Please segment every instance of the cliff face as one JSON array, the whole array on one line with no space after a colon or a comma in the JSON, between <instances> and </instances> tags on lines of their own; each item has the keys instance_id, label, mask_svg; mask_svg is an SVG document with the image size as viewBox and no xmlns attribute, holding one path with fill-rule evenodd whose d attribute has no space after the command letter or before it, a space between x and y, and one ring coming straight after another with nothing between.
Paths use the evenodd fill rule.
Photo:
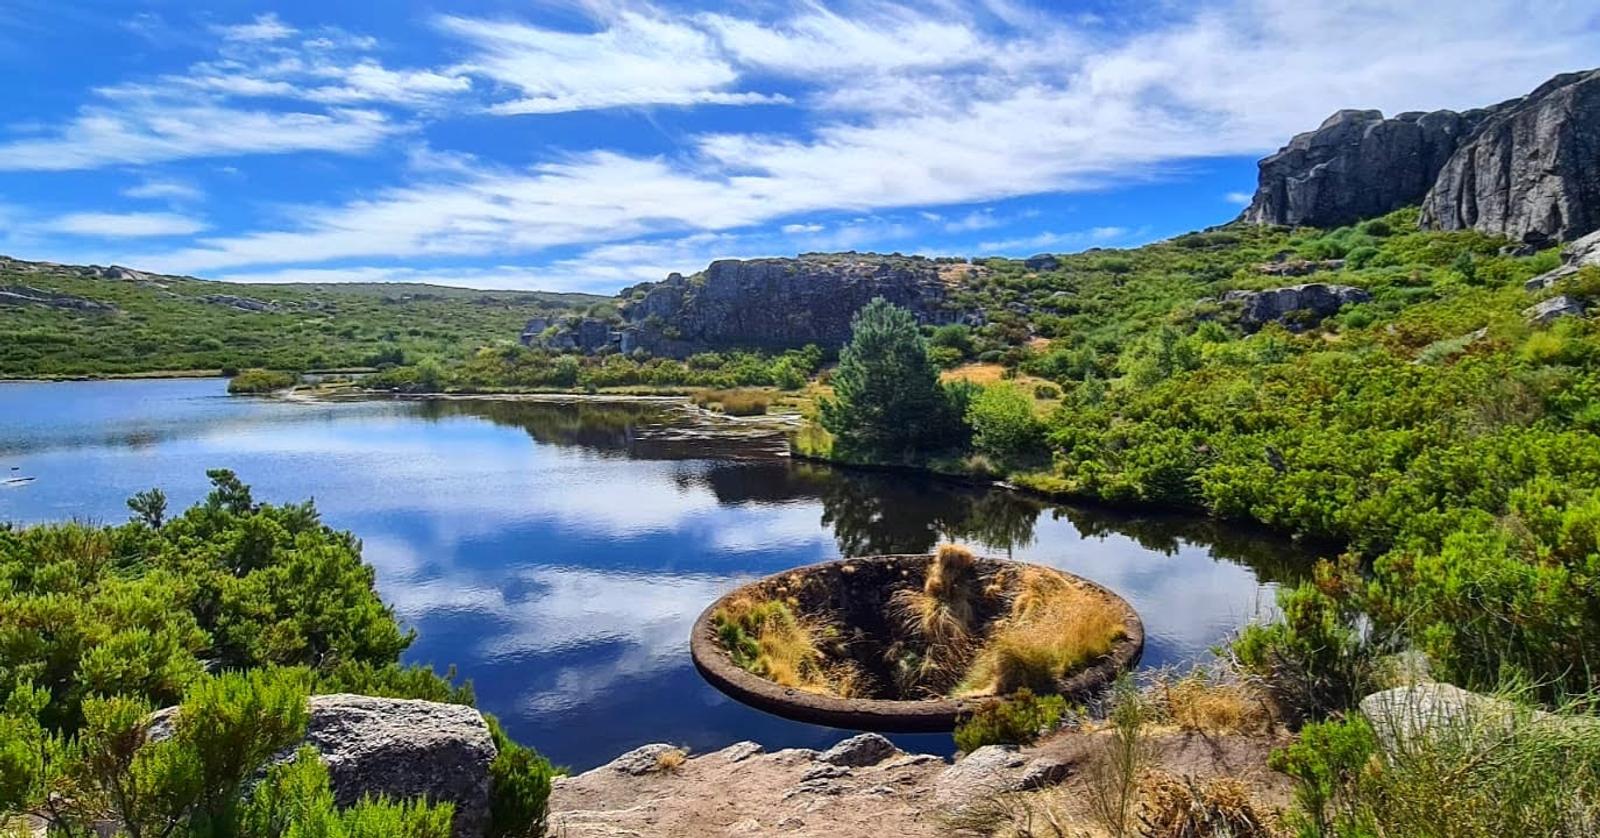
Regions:
<instances>
[{"instance_id":1,"label":"cliff face","mask_svg":"<svg viewBox=\"0 0 1600 838\"><path fill-rule=\"evenodd\" d=\"M910 310L926 323L952 322L959 317L947 308L947 291L954 275L968 270L964 263L910 257L847 253L749 260L720 260L693 276L673 274L663 281L633 289L620 304L621 322L608 322L589 318L564 323L530 322L523 342L552 348L592 352L610 348L627 354L639 349L655 356L683 357L698 352L731 348L788 349L811 343L834 348L849 340L851 316L877 296Z\"/></svg>"},{"instance_id":2,"label":"cliff face","mask_svg":"<svg viewBox=\"0 0 1600 838\"><path fill-rule=\"evenodd\" d=\"M1443 229L1474 228L1534 244L1573 239L1600 227L1600 74L1600 70L1560 75L1524 98L1498 107L1451 156L1423 200L1423 225Z\"/></svg>"},{"instance_id":3,"label":"cliff face","mask_svg":"<svg viewBox=\"0 0 1600 838\"><path fill-rule=\"evenodd\" d=\"M1330 117L1317 130L1297 135L1284 149L1260 162L1259 186L1244 216L1245 221L1296 226L1338 226L1385 213L1420 200L1482 112L1465 115L1447 111L1402 114L1388 120L1377 110L1342 110Z\"/></svg>"},{"instance_id":4,"label":"cliff face","mask_svg":"<svg viewBox=\"0 0 1600 838\"><path fill-rule=\"evenodd\" d=\"M1471 228L1535 244L1574 238L1600 227L1600 69L1558 76L1524 97L1487 108L1463 112L1404 113L1386 120L1379 111L1339 111L1314 131L1297 136L1279 152L1261 160L1258 189L1241 219L1262 224L1337 226L1413 204L1423 205L1423 226L1448 230Z\"/></svg>"}]
</instances>

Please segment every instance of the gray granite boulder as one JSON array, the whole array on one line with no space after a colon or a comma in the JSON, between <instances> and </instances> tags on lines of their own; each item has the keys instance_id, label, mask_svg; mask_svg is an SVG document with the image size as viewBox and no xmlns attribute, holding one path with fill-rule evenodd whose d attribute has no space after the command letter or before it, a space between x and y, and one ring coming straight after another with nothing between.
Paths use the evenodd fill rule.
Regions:
<instances>
[{"instance_id":1,"label":"gray granite boulder","mask_svg":"<svg viewBox=\"0 0 1600 838\"><path fill-rule=\"evenodd\" d=\"M1310 322L1318 321L1339 311L1344 305L1368 301L1372 296L1364 290L1349 286L1318 283L1310 283L1300 285L1256 291L1228 291L1222 298L1222 303L1237 305L1239 309L1238 322L1244 329L1253 331L1270 322L1286 323L1292 328L1298 328ZM1304 312L1300 317L1290 318L1296 312Z\"/></svg>"},{"instance_id":2,"label":"gray granite boulder","mask_svg":"<svg viewBox=\"0 0 1600 838\"><path fill-rule=\"evenodd\" d=\"M874 733L865 733L844 740L818 755L817 761L836 766L856 767L874 765L898 753L898 749L888 740L882 736Z\"/></svg>"},{"instance_id":3,"label":"gray granite boulder","mask_svg":"<svg viewBox=\"0 0 1600 838\"><path fill-rule=\"evenodd\" d=\"M1583 303L1567 295L1558 295L1529 307L1521 313L1532 325L1546 325L1564 317L1575 316L1582 316L1585 310Z\"/></svg>"}]
</instances>

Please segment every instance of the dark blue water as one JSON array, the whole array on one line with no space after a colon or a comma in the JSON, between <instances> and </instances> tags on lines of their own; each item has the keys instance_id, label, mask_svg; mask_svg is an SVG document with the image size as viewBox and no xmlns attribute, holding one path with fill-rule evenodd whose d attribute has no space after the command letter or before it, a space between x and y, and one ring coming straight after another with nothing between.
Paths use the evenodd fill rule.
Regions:
<instances>
[{"instance_id":1,"label":"dark blue water","mask_svg":"<svg viewBox=\"0 0 1600 838\"><path fill-rule=\"evenodd\" d=\"M702 682L687 656L687 635L696 615L719 594L753 577L842 555L924 551L946 537L1079 573L1118 590L1139 610L1149 632L1145 666L1189 662L1270 605L1275 584L1303 572L1309 557L1289 542L1192 519L1053 507L1017 496L903 475L862 474L789 461L772 435L726 432L674 404L482 400L301 403L228 397L218 379L0 384L0 475L37 478L0 489L0 521L123 520L127 495L159 485L179 509L204 495L206 468L232 468L266 501L315 499L327 523L357 533L385 598L420 636L408 659L458 669L476 685L480 706L499 715L514 736L573 768L590 767L641 743L668 741L702 751L750 738L772 747L821 747L842 737L839 731L788 722L735 703ZM906 747L948 752L948 736L900 737Z\"/></svg>"}]
</instances>

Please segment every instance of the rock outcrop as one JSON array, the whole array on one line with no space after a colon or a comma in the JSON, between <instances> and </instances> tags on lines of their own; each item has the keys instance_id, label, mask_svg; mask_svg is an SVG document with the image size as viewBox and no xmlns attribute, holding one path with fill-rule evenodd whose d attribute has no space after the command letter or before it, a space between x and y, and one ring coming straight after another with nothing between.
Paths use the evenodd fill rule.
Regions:
<instances>
[{"instance_id":1,"label":"rock outcrop","mask_svg":"<svg viewBox=\"0 0 1600 838\"><path fill-rule=\"evenodd\" d=\"M52 308L102 312L113 312L118 310L115 305L109 304L74 295L50 291L25 285L0 285L0 305L32 305Z\"/></svg>"},{"instance_id":2,"label":"rock outcrop","mask_svg":"<svg viewBox=\"0 0 1600 838\"><path fill-rule=\"evenodd\" d=\"M1447 230L1472 228L1535 244L1572 239L1600 228L1600 70L1559 75L1521 99L1494 107L1441 170L1423 201L1422 225Z\"/></svg>"},{"instance_id":3,"label":"rock outcrop","mask_svg":"<svg viewBox=\"0 0 1600 838\"><path fill-rule=\"evenodd\" d=\"M1524 286L1527 291L1536 291L1551 287L1559 280L1576 273L1586 267L1600 267L1600 231L1582 237L1570 243L1562 250L1563 264L1552 270L1528 280Z\"/></svg>"},{"instance_id":4,"label":"rock outcrop","mask_svg":"<svg viewBox=\"0 0 1600 838\"><path fill-rule=\"evenodd\" d=\"M781 350L812 343L835 348L849 339L852 315L877 296L913 311L925 323L945 323L962 319L946 305L952 270L965 270L965 264L920 257L845 253L748 260L720 260L693 276L673 274L663 281L624 291L620 320L580 318L557 322L539 319L529 322L522 335L523 343L563 351L640 351L656 356L683 357L698 352L737 348Z\"/></svg>"},{"instance_id":5,"label":"rock outcrop","mask_svg":"<svg viewBox=\"0 0 1600 838\"><path fill-rule=\"evenodd\" d=\"M1464 136L1472 130L1479 116L1443 111L1428 113L1404 113L1388 120L1377 110L1340 110L1313 131L1297 135L1282 150L1260 161L1258 189L1243 216L1248 223L1332 227L1383 214L1421 200Z\"/></svg>"},{"instance_id":6,"label":"rock outcrop","mask_svg":"<svg viewBox=\"0 0 1600 838\"><path fill-rule=\"evenodd\" d=\"M1293 331L1311 325L1339 311L1343 305L1368 301L1372 296L1364 290L1350 286L1315 283L1256 291L1230 291L1223 295L1220 302L1238 308L1238 322L1243 329L1253 331L1271 322L1283 323Z\"/></svg>"},{"instance_id":7,"label":"rock outcrop","mask_svg":"<svg viewBox=\"0 0 1600 838\"><path fill-rule=\"evenodd\" d=\"M453 835L457 838L482 836L488 823L490 784L489 767L497 752L482 714L471 707L418 700L381 698L349 694L313 695L304 744L313 747L327 764L337 805L350 807L365 795L386 795L394 799L422 798L455 804ZM150 737L158 741L168 735L177 710L168 707L151 718ZM295 749L280 755L277 759L291 759Z\"/></svg>"},{"instance_id":8,"label":"rock outcrop","mask_svg":"<svg viewBox=\"0 0 1600 838\"><path fill-rule=\"evenodd\" d=\"M1422 204L1422 226L1445 230L1474 229L1533 244L1573 239L1600 228L1600 109L1600 69L1559 75L1522 98L1467 112L1404 113L1388 119L1374 110L1340 110L1315 130L1296 136L1281 150L1261 161L1257 192L1241 218L1250 223L1336 227L1412 204Z\"/></svg>"}]
</instances>

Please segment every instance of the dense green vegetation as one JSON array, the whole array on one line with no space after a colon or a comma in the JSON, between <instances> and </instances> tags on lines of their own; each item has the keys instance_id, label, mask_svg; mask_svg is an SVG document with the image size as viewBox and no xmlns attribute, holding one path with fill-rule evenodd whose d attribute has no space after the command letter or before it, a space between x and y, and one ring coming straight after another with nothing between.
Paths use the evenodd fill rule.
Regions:
<instances>
[{"instance_id":1,"label":"dense green vegetation","mask_svg":"<svg viewBox=\"0 0 1600 838\"><path fill-rule=\"evenodd\" d=\"M293 387L298 379L294 374L280 371L256 369L241 371L228 382L228 393L239 395L257 395L268 394Z\"/></svg>"},{"instance_id":2,"label":"dense green vegetation","mask_svg":"<svg viewBox=\"0 0 1600 838\"><path fill-rule=\"evenodd\" d=\"M72 523L0 531L0 734L0 822L14 812L44 812L64 830L111 816L133 836L187 833L213 835L438 835L450 813L418 804L379 801L335 815L326 794L326 774L311 763L278 769L247 800L241 786L270 755L299 740L305 726L305 697L311 692L350 692L471 703L471 690L423 667L402 667L397 660L413 640L379 599L354 535L324 526L312 504L260 504L230 471L210 471L214 489L201 503L170 519L160 490L138 494L128 502L134 518L125 525L101 527ZM495 767L497 835L541 835L551 768L543 759L507 740L494 728L501 751ZM172 738L151 742L144 725L152 710L183 703ZM285 816L311 831L284 833Z\"/></svg>"},{"instance_id":3,"label":"dense green vegetation","mask_svg":"<svg viewBox=\"0 0 1600 838\"><path fill-rule=\"evenodd\" d=\"M824 351L813 345L775 355L742 351L700 353L681 360L666 358L638 358L614 354L586 356L525 347L503 336L498 341L450 364L426 358L423 363L402 365L362 380L366 388L406 392L551 390L562 391L592 391L603 388L651 388L677 390L692 387L727 389L742 387L775 387L785 390L799 390L822 368Z\"/></svg>"},{"instance_id":4,"label":"dense green vegetation","mask_svg":"<svg viewBox=\"0 0 1600 838\"><path fill-rule=\"evenodd\" d=\"M79 269L25 270L25 264L0 260L0 289L24 290L29 296L64 295L62 305L28 304L0 306L0 378L127 374L160 371L261 368L295 371L408 364L432 357L460 358L486 344L517 335L528 318L556 310L583 311L603 300L590 295L484 291L407 284L242 285L154 275L143 280L99 278ZM101 305L95 308L74 307L80 300ZM259 311L238 307L244 305L267 304Z\"/></svg>"}]
</instances>

